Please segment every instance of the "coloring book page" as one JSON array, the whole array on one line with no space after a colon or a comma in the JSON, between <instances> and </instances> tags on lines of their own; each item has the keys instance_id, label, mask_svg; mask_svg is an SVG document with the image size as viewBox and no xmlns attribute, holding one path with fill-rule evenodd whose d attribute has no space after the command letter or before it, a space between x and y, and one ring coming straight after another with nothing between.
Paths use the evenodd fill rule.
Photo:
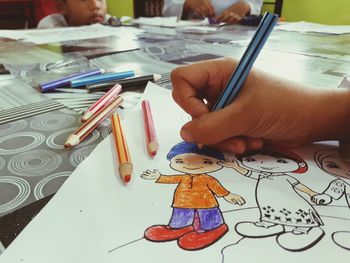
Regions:
<instances>
[{"instance_id":1,"label":"coloring book page","mask_svg":"<svg viewBox=\"0 0 350 263\"><path fill-rule=\"evenodd\" d=\"M118 174L113 139L110 135L97 146L90 156L83 161L67 180L50 202L0 257L0 262L46 262L153 262L208 262L212 263L233 262L274 262L280 259L285 263L304 262L346 262L350 260L350 162L339 155L336 143L329 142L313 144L296 150L271 148L244 155L226 154L206 146L199 150L196 145L183 142L179 135L180 127L191 119L173 101L170 91L149 83L142 97L150 101L160 148L155 158L149 157L146 148L141 106L137 106L123 118L122 123L134 167L131 183L124 185Z\"/></svg>"}]
</instances>

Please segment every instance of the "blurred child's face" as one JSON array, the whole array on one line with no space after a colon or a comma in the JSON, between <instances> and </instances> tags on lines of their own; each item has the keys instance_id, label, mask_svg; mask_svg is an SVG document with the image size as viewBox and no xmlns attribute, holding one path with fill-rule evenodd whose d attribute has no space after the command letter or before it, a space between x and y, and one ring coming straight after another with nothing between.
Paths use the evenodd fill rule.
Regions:
<instances>
[{"instance_id":1,"label":"blurred child's face","mask_svg":"<svg viewBox=\"0 0 350 263\"><path fill-rule=\"evenodd\" d=\"M104 21L106 13L106 0L66 0L61 2L61 4L58 8L65 16L69 25L72 26L78 26L87 25L95 23L101 23Z\"/></svg>"},{"instance_id":2,"label":"blurred child's face","mask_svg":"<svg viewBox=\"0 0 350 263\"><path fill-rule=\"evenodd\" d=\"M276 173L291 172L297 170L299 167L298 163L293 160L285 158L279 157L275 157L268 155L257 154L252 156L244 157L242 160L242 164L247 168L250 170L261 171L265 172Z\"/></svg>"},{"instance_id":3,"label":"blurred child's face","mask_svg":"<svg viewBox=\"0 0 350 263\"><path fill-rule=\"evenodd\" d=\"M170 160L170 167L175 170L181 172L191 174L200 174L212 172L219 170L223 167L222 166L218 164L218 160L214 158L198 154L192 153L187 153L183 154L180 154L174 157Z\"/></svg>"},{"instance_id":4,"label":"blurred child's face","mask_svg":"<svg viewBox=\"0 0 350 263\"><path fill-rule=\"evenodd\" d=\"M326 172L330 172L329 173L339 177L350 179L350 160L343 159L335 157L327 157L322 160L322 167Z\"/></svg>"}]
</instances>

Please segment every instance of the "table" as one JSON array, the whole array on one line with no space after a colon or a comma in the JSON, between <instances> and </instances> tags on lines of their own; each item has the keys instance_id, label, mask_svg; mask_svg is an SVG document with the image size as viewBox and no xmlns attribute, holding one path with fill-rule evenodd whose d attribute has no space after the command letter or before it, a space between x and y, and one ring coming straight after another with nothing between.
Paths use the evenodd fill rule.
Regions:
<instances>
[{"instance_id":1,"label":"table","mask_svg":"<svg viewBox=\"0 0 350 263\"><path fill-rule=\"evenodd\" d=\"M60 59L75 58L81 65L85 63L102 68L134 69L140 74L161 73L163 78L157 83L165 88L172 89L168 73L177 66L203 60L229 56L239 59L256 28L236 25L220 28L216 31L183 30L166 28L144 27L145 32L134 36L127 44L134 50L128 51L120 47L122 41L117 37L72 41L60 44L35 46L27 43L5 40L0 40L0 49L8 52L1 52L0 63L5 64L12 60L13 66L4 65L17 75L17 79L6 75L0 76L0 97L2 101L0 115L0 144L0 193L5 193L0 196L0 226L0 242L5 249L40 210L74 169L110 131L108 125L100 127L82 148L69 152L62 149L61 145L66 135L74 130L78 125L80 110L99 98L102 94L76 94L66 98L67 91L49 94L44 96L31 88L32 81L42 69L51 66ZM256 66L281 76L314 86L335 87L345 75L350 73L350 35L338 35L302 34L291 32L274 31L257 61ZM23 168L15 166L21 158L33 168L32 174L25 172ZM44 160L42 156L48 156L47 165L40 164L39 160ZM26 112L26 118L16 115L16 111ZM41 116L33 109L42 107ZM13 140L15 134L20 134L21 140ZM9 85L16 86L16 89L8 90ZM11 116L11 121L6 120L6 116ZM15 148L15 143L24 144ZM8 171L9 163L14 166ZM72 96L77 99L72 103Z\"/></svg>"}]
</instances>

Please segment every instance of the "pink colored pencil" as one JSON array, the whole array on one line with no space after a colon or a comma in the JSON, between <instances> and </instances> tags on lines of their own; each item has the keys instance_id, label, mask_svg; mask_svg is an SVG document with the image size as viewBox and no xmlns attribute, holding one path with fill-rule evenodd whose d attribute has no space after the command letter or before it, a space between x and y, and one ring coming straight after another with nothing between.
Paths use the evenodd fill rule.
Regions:
<instances>
[{"instance_id":1,"label":"pink colored pencil","mask_svg":"<svg viewBox=\"0 0 350 263\"><path fill-rule=\"evenodd\" d=\"M82 141L105 119L122 103L123 99L121 96L117 96L116 98L104 107L99 110L92 118L88 119L88 121L84 122L81 127L78 128L73 134L69 135L64 145L65 148L69 148L73 147L77 145Z\"/></svg>"},{"instance_id":2,"label":"pink colored pencil","mask_svg":"<svg viewBox=\"0 0 350 263\"><path fill-rule=\"evenodd\" d=\"M148 152L151 157L153 157L156 155L159 148L159 143L158 145L154 124L151 109L150 104L148 100L143 100L141 104L143 113L146 138L146 143Z\"/></svg>"},{"instance_id":3,"label":"pink colored pencil","mask_svg":"<svg viewBox=\"0 0 350 263\"><path fill-rule=\"evenodd\" d=\"M91 106L84 114L81 119L82 122L84 122L93 116L96 112L102 108L115 98L120 93L122 89L121 85L117 84L111 88L107 93Z\"/></svg>"}]
</instances>

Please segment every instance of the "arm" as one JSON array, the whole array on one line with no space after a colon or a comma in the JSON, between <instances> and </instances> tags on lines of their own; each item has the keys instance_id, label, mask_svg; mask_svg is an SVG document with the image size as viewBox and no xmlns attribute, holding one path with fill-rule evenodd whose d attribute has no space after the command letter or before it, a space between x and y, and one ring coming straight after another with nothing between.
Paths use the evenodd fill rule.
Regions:
<instances>
[{"instance_id":1,"label":"arm","mask_svg":"<svg viewBox=\"0 0 350 263\"><path fill-rule=\"evenodd\" d=\"M350 109L349 105L350 99L350 89L335 88L309 87L302 84L287 80L256 69L252 70L235 101L221 110L210 112L211 106L216 102L238 62L227 58L202 62L180 67L172 71L171 77L173 84L173 98L183 109L193 117L191 121L185 124L181 130L181 136L185 141L208 145L213 145L224 151L239 153L257 150L263 147L264 143L289 148L296 148L311 142L326 140L335 140L350 141ZM203 103L204 98L208 103Z\"/></svg>"},{"instance_id":2,"label":"arm","mask_svg":"<svg viewBox=\"0 0 350 263\"><path fill-rule=\"evenodd\" d=\"M308 194L310 197L310 198L319 193L315 192L314 191L303 184L302 183L298 183L300 184L295 185L295 188L304 193Z\"/></svg>"},{"instance_id":3,"label":"arm","mask_svg":"<svg viewBox=\"0 0 350 263\"><path fill-rule=\"evenodd\" d=\"M252 15L259 15L261 13L262 3L263 5L263 0L245 0L245 2L249 5L250 9L250 10L249 14Z\"/></svg>"},{"instance_id":4,"label":"arm","mask_svg":"<svg viewBox=\"0 0 350 263\"><path fill-rule=\"evenodd\" d=\"M232 161L224 160L226 161L221 161L220 164L225 167L227 168L231 168L235 170L241 174L243 175L247 175L249 171L246 169L240 166L237 161L233 160Z\"/></svg>"},{"instance_id":5,"label":"arm","mask_svg":"<svg viewBox=\"0 0 350 263\"><path fill-rule=\"evenodd\" d=\"M251 14L254 15L259 15L261 10L262 4L262 0L240 0L223 11L217 18L217 20L223 22L232 24L234 23L238 23L241 19L247 15Z\"/></svg>"},{"instance_id":6,"label":"arm","mask_svg":"<svg viewBox=\"0 0 350 263\"><path fill-rule=\"evenodd\" d=\"M164 5L162 11L162 15L170 17L171 16L176 16L179 20L181 17L183 12L183 8L185 0L164 0Z\"/></svg>"}]
</instances>

